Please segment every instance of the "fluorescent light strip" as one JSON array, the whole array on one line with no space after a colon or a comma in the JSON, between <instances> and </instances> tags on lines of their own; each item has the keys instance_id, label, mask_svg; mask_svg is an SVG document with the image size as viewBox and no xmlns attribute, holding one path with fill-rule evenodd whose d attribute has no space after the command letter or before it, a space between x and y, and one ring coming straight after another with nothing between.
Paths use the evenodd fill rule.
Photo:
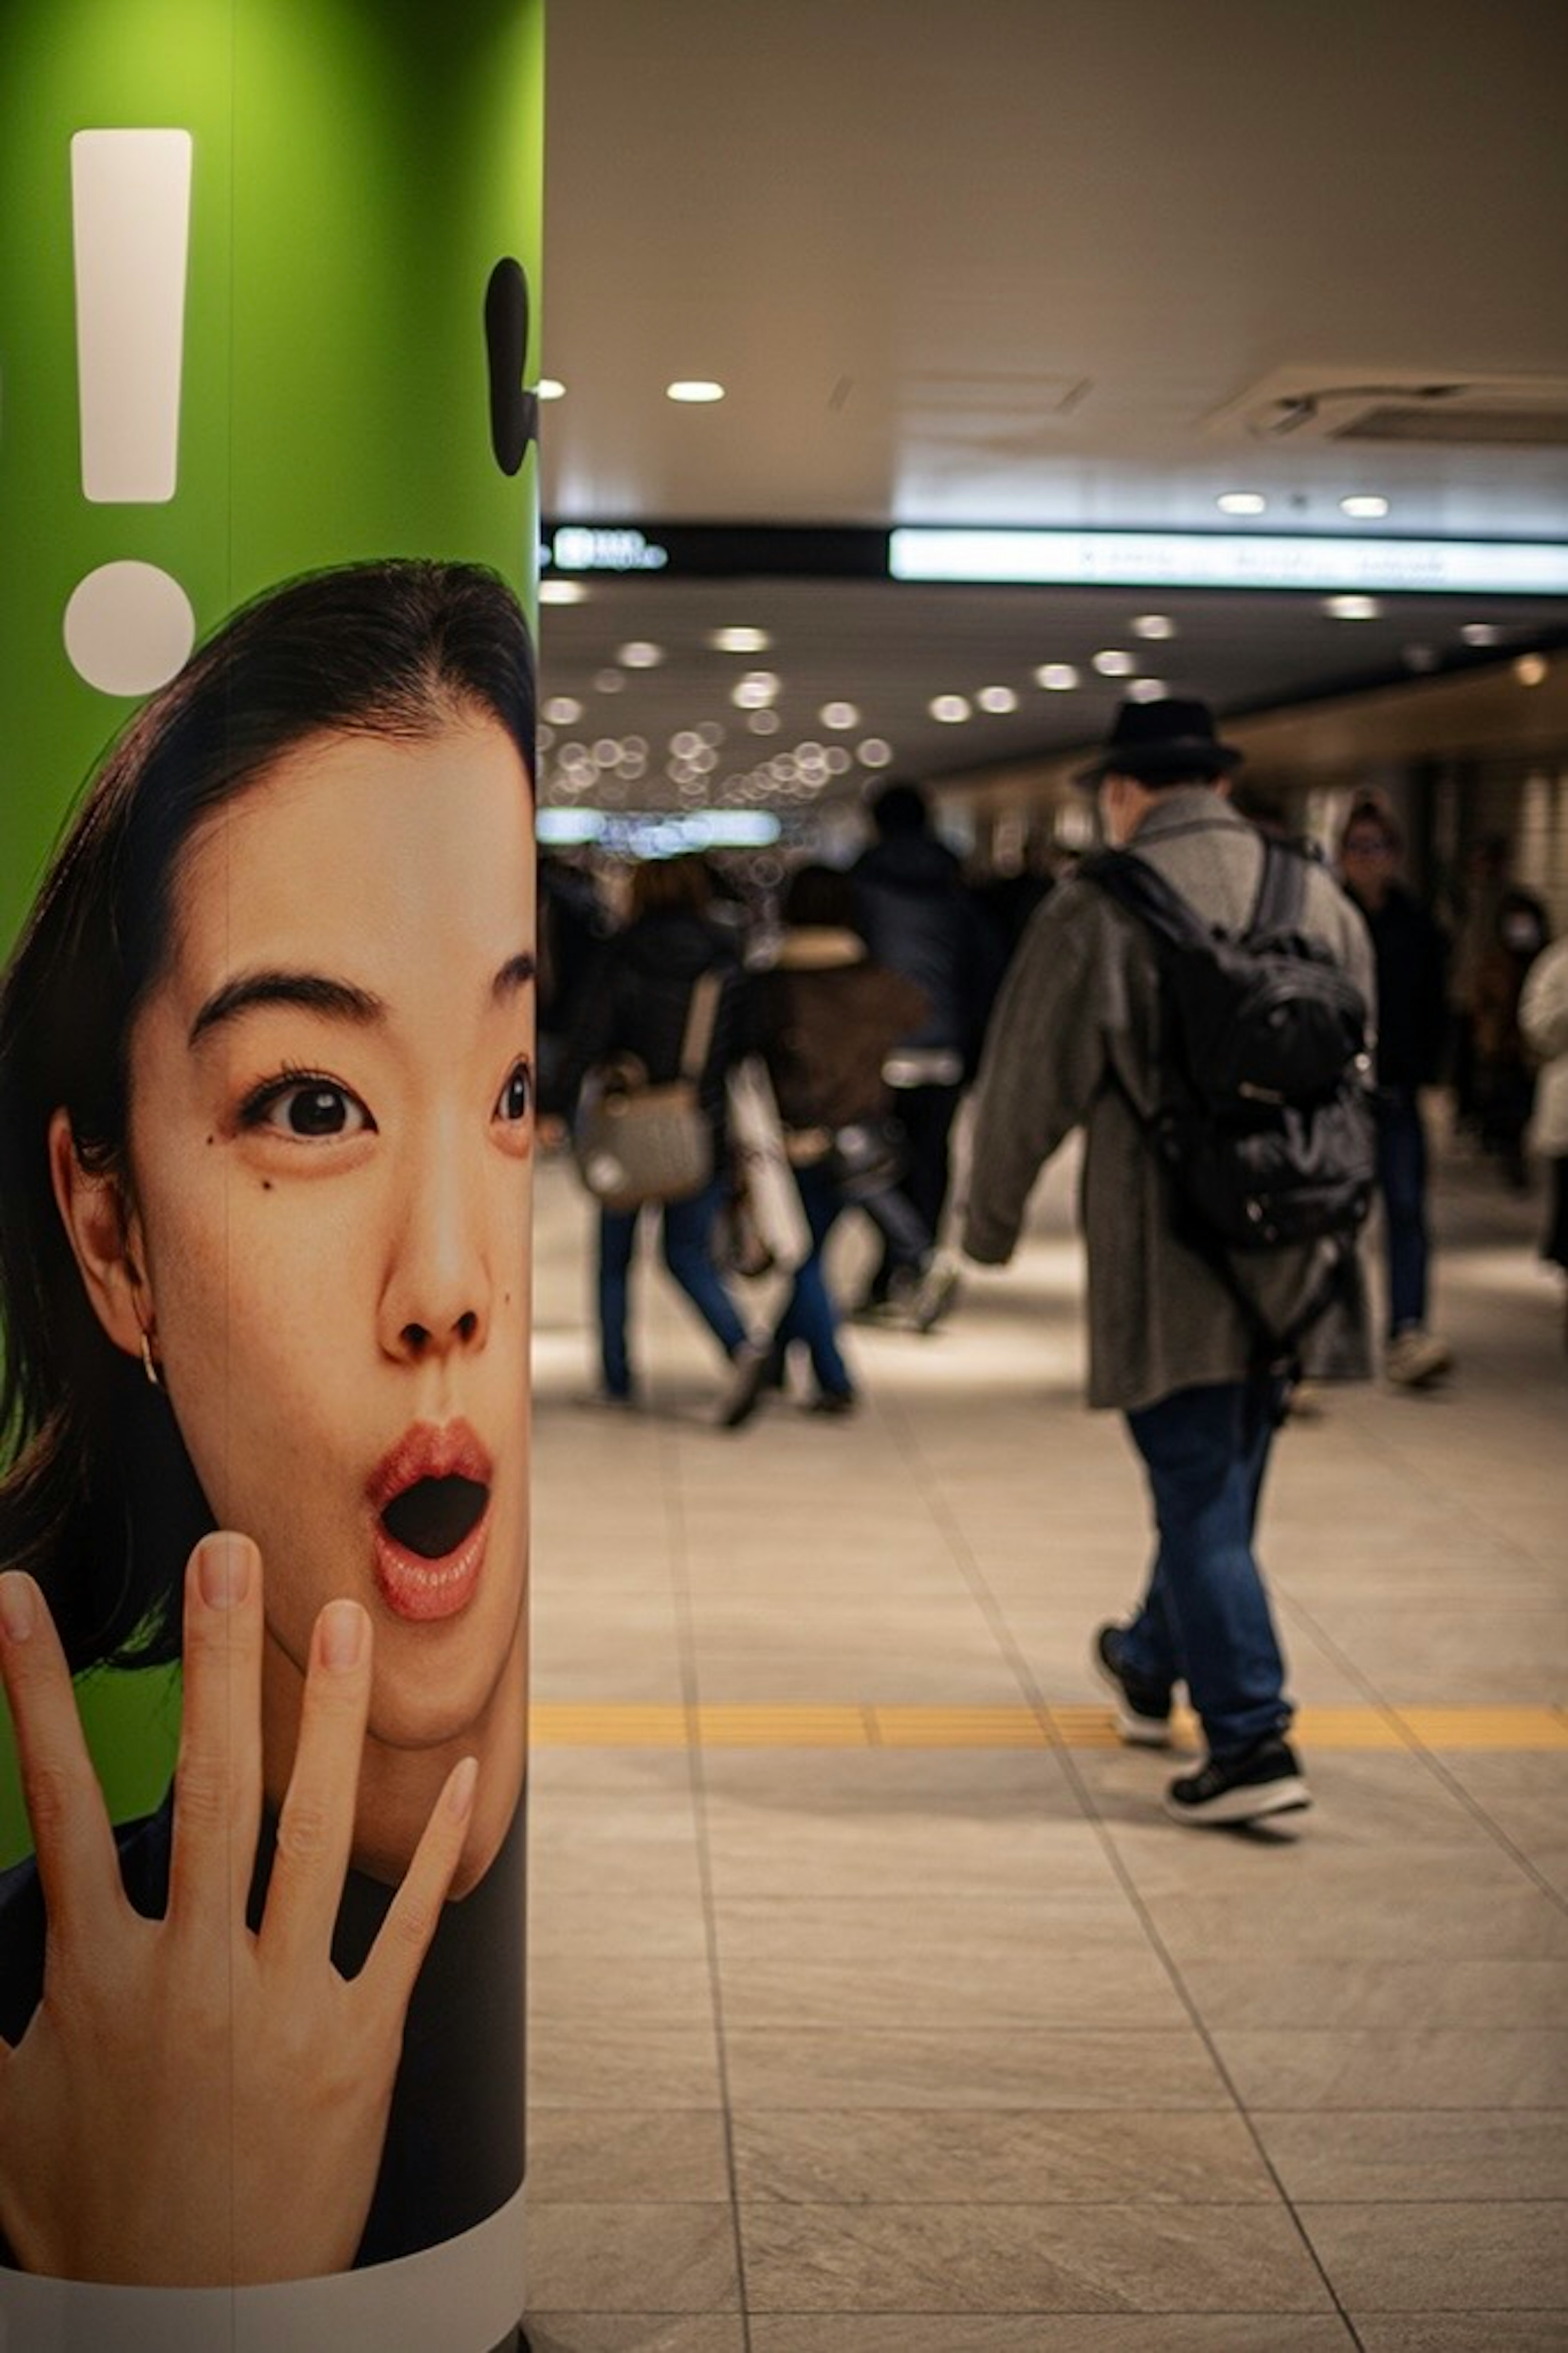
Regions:
<instances>
[{"instance_id":1,"label":"fluorescent light strip","mask_svg":"<svg viewBox=\"0 0 1568 2353\"><path fill-rule=\"evenodd\" d=\"M890 534L889 571L895 580L1145 586L1550 595L1568 592L1568 544L1550 543L1257 534L905 528Z\"/></svg>"},{"instance_id":2,"label":"fluorescent light strip","mask_svg":"<svg viewBox=\"0 0 1568 2353\"><path fill-rule=\"evenodd\" d=\"M779 839L781 828L778 818L768 813L726 810L636 812L577 807L540 808L535 818L536 838L543 843L566 846L604 841L634 848L642 855L663 855L706 849L768 847Z\"/></svg>"}]
</instances>

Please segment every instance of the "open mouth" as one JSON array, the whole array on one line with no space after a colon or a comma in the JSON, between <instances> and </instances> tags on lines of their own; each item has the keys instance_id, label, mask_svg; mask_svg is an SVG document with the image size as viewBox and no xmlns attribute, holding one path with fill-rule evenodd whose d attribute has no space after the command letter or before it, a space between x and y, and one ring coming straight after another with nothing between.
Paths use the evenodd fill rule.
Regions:
<instances>
[{"instance_id":1,"label":"open mouth","mask_svg":"<svg viewBox=\"0 0 1568 2353\"><path fill-rule=\"evenodd\" d=\"M455 1552L477 1526L490 1497L488 1485L456 1473L447 1477L423 1477L391 1499L381 1514L382 1524L396 1543L425 1560L437 1561Z\"/></svg>"},{"instance_id":2,"label":"open mouth","mask_svg":"<svg viewBox=\"0 0 1568 2353\"><path fill-rule=\"evenodd\" d=\"M463 1610L478 1588L488 1540L493 1467L487 1450L466 1423L415 1426L389 1451L368 1481L374 1576L382 1599L394 1615L416 1622L451 1617Z\"/></svg>"}]
</instances>

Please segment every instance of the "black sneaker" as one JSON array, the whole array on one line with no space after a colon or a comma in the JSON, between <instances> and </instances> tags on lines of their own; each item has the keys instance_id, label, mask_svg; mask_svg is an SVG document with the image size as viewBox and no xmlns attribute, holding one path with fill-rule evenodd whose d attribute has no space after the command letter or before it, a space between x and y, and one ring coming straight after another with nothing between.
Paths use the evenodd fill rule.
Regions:
<instances>
[{"instance_id":1,"label":"black sneaker","mask_svg":"<svg viewBox=\"0 0 1568 2353\"><path fill-rule=\"evenodd\" d=\"M1270 1735L1236 1754L1223 1757L1211 1756L1197 1772L1173 1779L1165 1795L1165 1810L1172 1819L1197 1826L1234 1826L1307 1808L1312 1803L1296 1753L1283 1738Z\"/></svg>"},{"instance_id":2,"label":"black sneaker","mask_svg":"<svg viewBox=\"0 0 1568 2353\"><path fill-rule=\"evenodd\" d=\"M1171 1687L1126 1669L1120 1660L1120 1638L1124 1630L1109 1622L1097 1629L1092 1653L1094 1667L1116 1694L1118 1704L1116 1714L1117 1728L1122 1739L1130 1745L1165 1746L1171 1743Z\"/></svg>"}]
</instances>

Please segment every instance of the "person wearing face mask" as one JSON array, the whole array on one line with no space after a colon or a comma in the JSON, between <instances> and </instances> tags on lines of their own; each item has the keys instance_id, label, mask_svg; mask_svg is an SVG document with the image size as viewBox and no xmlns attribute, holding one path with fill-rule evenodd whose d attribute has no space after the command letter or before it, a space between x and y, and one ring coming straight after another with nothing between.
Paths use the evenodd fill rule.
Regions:
<instances>
[{"instance_id":1,"label":"person wearing face mask","mask_svg":"<svg viewBox=\"0 0 1568 2353\"><path fill-rule=\"evenodd\" d=\"M1428 1155L1419 1091L1436 1083L1441 1073L1446 1027L1446 941L1439 927L1398 875L1404 839L1393 810L1380 796L1367 793L1354 798L1338 838L1338 867L1344 888L1365 919L1376 958L1378 1002L1377 1083L1378 1180L1383 1213L1387 1283L1385 1375L1396 1386L1423 1388L1442 1378L1452 1367L1452 1351L1442 1335L1427 1328L1430 1253L1427 1206Z\"/></svg>"},{"instance_id":2,"label":"person wearing face mask","mask_svg":"<svg viewBox=\"0 0 1568 2353\"><path fill-rule=\"evenodd\" d=\"M1165 1032L1158 963L1150 930L1084 871L1060 883L1033 919L1003 985L981 1067L964 1241L970 1257L995 1265L1011 1258L1037 1173L1075 1127L1086 1128L1083 1213L1087 1256L1090 1406L1121 1410L1149 1482L1155 1525L1155 1553L1142 1602L1128 1621L1098 1629L1093 1663L1115 1693L1122 1737L1150 1747L1169 1744L1173 1689L1184 1683L1208 1746L1205 1762L1170 1782L1165 1810L1186 1825L1227 1825L1297 1810L1311 1802L1300 1761L1287 1737L1294 1711L1253 1535L1284 1382L1260 1361L1248 1300L1271 1324L1285 1325L1319 1292L1326 1310L1306 1335L1305 1370L1347 1376L1366 1370L1363 1303L1353 1250L1331 1295L1323 1288L1327 1243L1311 1241L1232 1257L1228 1280L1179 1232L1167 1171L1148 1141L1163 1092ZM1205 703L1177 698L1122 706L1107 745L1082 778L1097 789L1104 833L1154 869L1205 925L1239 937L1251 924L1266 870L1263 837L1228 805L1228 782L1242 755L1219 740ZM1364 1008L1373 1002L1372 958L1364 923L1322 866L1289 851L1299 866L1300 926L1346 976Z\"/></svg>"}]
</instances>

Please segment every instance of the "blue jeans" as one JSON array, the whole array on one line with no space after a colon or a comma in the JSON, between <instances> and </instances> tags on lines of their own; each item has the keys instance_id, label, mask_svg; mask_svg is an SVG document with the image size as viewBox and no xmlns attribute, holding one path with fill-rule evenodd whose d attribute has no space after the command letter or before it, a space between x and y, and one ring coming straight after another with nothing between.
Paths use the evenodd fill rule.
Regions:
<instances>
[{"instance_id":1,"label":"blue jeans","mask_svg":"<svg viewBox=\"0 0 1568 2353\"><path fill-rule=\"evenodd\" d=\"M1135 1673L1168 1683L1184 1680L1213 1755L1230 1755L1288 1726L1293 1713L1284 1695L1284 1667L1261 1576L1253 1551L1253 1536L1278 1400L1277 1385L1239 1382L1186 1388L1127 1416L1129 1432L1145 1465L1153 1500L1158 1542L1146 1597L1134 1624L1121 1637L1122 1657Z\"/></svg>"},{"instance_id":2,"label":"blue jeans","mask_svg":"<svg viewBox=\"0 0 1568 2353\"><path fill-rule=\"evenodd\" d=\"M1382 1089L1376 1100L1377 1176L1384 1211L1390 1338L1407 1328L1425 1325L1427 1310L1428 1236L1425 1219L1426 1145L1417 1098L1413 1087Z\"/></svg>"},{"instance_id":3,"label":"blue jeans","mask_svg":"<svg viewBox=\"0 0 1568 2353\"><path fill-rule=\"evenodd\" d=\"M750 1336L712 1256L712 1232L723 1198L723 1185L716 1180L696 1196L661 1208L664 1264L728 1356L733 1356ZM631 1383L627 1341L630 1275L641 1211L600 1212L598 1294L603 1377L606 1388L613 1396L628 1395Z\"/></svg>"},{"instance_id":4,"label":"blue jeans","mask_svg":"<svg viewBox=\"0 0 1568 2353\"><path fill-rule=\"evenodd\" d=\"M838 1313L827 1283L823 1261L826 1240L843 1207L842 1196L824 1166L799 1168L795 1173L811 1244L810 1253L795 1272L792 1293L773 1335L775 1346L785 1347L798 1338L807 1345L815 1378L822 1391L848 1394L853 1386L837 1344Z\"/></svg>"}]
</instances>

